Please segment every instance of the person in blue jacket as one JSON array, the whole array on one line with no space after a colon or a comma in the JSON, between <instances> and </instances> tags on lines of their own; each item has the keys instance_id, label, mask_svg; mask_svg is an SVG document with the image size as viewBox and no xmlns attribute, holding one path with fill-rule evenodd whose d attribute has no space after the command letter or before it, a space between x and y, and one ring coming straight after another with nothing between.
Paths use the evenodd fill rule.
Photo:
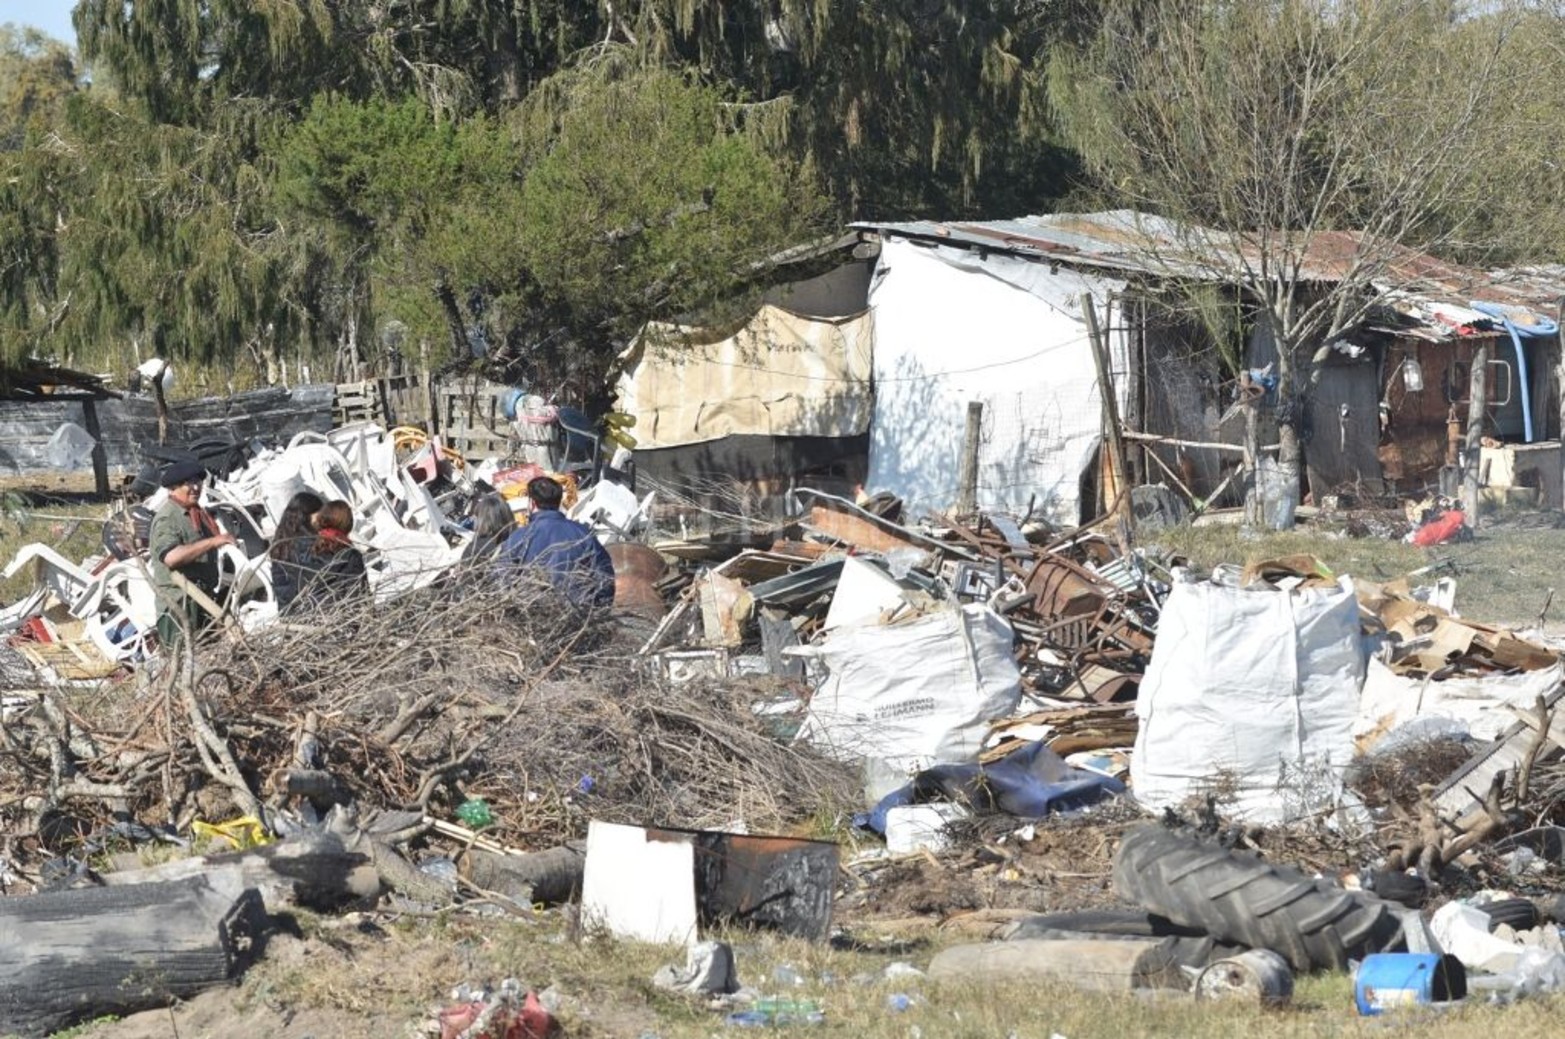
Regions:
<instances>
[{"instance_id":1,"label":"person in blue jacket","mask_svg":"<svg viewBox=\"0 0 1565 1039\"><path fill-rule=\"evenodd\" d=\"M564 490L558 482L548 477L537 477L528 483L528 495L534 505L530 520L506 540L498 558L501 569L531 567L544 574L552 586L575 608L585 610L604 610L613 604L615 575L612 560L588 527L568 518L560 510Z\"/></svg>"}]
</instances>

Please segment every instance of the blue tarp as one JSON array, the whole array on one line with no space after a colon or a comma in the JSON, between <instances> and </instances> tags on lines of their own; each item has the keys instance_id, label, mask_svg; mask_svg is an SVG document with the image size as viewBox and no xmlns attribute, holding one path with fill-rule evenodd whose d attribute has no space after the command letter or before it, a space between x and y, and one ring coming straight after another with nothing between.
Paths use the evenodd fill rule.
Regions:
<instances>
[{"instance_id":1,"label":"blue tarp","mask_svg":"<svg viewBox=\"0 0 1565 1039\"><path fill-rule=\"evenodd\" d=\"M911 783L885 796L872 811L855 816L856 825L884 835L888 810L904 805L941 801L957 802L982 815L1001 812L1025 819L1043 818L1054 812L1071 812L1125 792L1126 787L1116 779L1093 772L1060 765L1058 758L1041 741L1029 744L989 765L967 764L940 765L919 773ZM1045 774L1057 777L1052 782L1044 778Z\"/></svg>"}]
</instances>

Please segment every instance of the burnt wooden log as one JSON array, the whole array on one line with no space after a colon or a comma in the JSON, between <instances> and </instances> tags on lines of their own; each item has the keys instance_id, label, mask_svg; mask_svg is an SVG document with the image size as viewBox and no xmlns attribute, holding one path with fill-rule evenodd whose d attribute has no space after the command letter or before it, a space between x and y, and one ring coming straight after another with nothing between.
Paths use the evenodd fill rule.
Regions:
<instances>
[{"instance_id":1,"label":"burnt wooden log","mask_svg":"<svg viewBox=\"0 0 1565 1039\"><path fill-rule=\"evenodd\" d=\"M382 888L375 867L367 853L349 848L338 834L325 832L290 837L275 843L241 851L223 852L173 861L142 869L118 871L101 875L105 884L114 887L141 885L207 876L228 876L232 884L257 890L271 911L291 905L325 912L377 898Z\"/></svg>"},{"instance_id":2,"label":"burnt wooden log","mask_svg":"<svg viewBox=\"0 0 1565 1039\"><path fill-rule=\"evenodd\" d=\"M164 1006L234 980L254 959L266 932L267 918L258 892L235 885L232 877L197 876L169 882L123 887L85 888L0 899L0 1035L44 1036L79 1022L106 1015L121 1015Z\"/></svg>"},{"instance_id":3,"label":"burnt wooden log","mask_svg":"<svg viewBox=\"0 0 1565 1039\"><path fill-rule=\"evenodd\" d=\"M558 904L571 901L581 892L585 862L585 846L578 842L538 852L522 854L501 854L475 848L466 851L459 862L460 874L475 887L526 904Z\"/></svg>"}]
</instances>

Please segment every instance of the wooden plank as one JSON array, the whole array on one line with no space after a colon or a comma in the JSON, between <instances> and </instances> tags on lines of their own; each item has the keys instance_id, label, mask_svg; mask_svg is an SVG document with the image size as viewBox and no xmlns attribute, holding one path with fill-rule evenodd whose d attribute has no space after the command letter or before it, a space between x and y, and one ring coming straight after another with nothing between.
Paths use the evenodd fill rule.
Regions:
<instances>
[{"instance_id":1,"label":"wooden plank","mask_svg":"<svg viewBox=\"0 0 1565 1039\"><path fill-rule=\"evenodd\" d=\"M1433 802L1442 822L1458 832L1463 832L1486 817L1483 800L1495 776L1519 770L1534 740L1534 729L1519 720L1507 729L1497 740L1478 751L1449 777L1435 792ZM1565 742L1565 720L1559 711L1553 711L1548 740L1550 741L1539 760L1546 760L1558 755L1560 742ZM1552 710L1565 696L1565 686L1554 690L1545 700L1547 707Z\"/></svg>"},{"instance_id":2,"label":"wooden plank","mask_svg":"<svg viewBox=\"0 0 1565 1039\"><path fill-rule=\"evenodd\" d=\"M101 440L102 432L95 399L87 399L82 402L84 429L95 440L91 453L91 460L94 473L95 492L99 497L107 498L110 494L107 454Z\"/></svg>"}]
</instances>

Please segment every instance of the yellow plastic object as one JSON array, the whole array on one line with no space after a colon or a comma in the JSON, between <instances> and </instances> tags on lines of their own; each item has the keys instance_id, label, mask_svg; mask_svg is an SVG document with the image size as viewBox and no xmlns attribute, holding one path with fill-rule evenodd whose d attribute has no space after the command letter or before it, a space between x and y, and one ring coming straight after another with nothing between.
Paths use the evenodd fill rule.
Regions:
<instances>
[{"instance_id":1,"label":"yellow plastic object","mask_svg":"<svg viewBox=\"0 0 1565 1039\"><path fill-rule=\"evenodd\" d=\"M605 427L611 429L625 429L632 428L636 425L637 419L635 415L618 412L610 412L603 417Z\"/></svg>"},{"instance_id":2,"label":"yellow plastic object","mask_svg":"<svg viewBox=\"0 0 1565 1039\"><path fill-rule=\"evenodd\" d=\"M241 850L272 843L274 839L259 820L251 816L244 816L213 824L197 820L191 822L191 831L194 838L208 841L225 840L235 848Z\"/></svg>"},{"instance_id":3,"label":"yellow plastic object","mask_svg":"<svg viewBox=\"0 0 1565 1039\"><path fill-rule=\"evenodd\" d=\"M636 438L616 427L609 427L604 434L605 439L617 446L633 451L637 444Z\"/></svg>"},{"instance_id":4,"label":"yellow plastic object","mask_svg":"<svg viewBox=\"0 0 1565 1039\"><path fill-rule=\"evenodd\" d=\"M416 427L397 427L390 432L395 450L400 456L403 452L414 452L427 445L431 439L425 431ZM440 448L441 457L455 467L460 469L466 467L466 459L457 451L442 444Z\"/></svg>"}]
</instances>

